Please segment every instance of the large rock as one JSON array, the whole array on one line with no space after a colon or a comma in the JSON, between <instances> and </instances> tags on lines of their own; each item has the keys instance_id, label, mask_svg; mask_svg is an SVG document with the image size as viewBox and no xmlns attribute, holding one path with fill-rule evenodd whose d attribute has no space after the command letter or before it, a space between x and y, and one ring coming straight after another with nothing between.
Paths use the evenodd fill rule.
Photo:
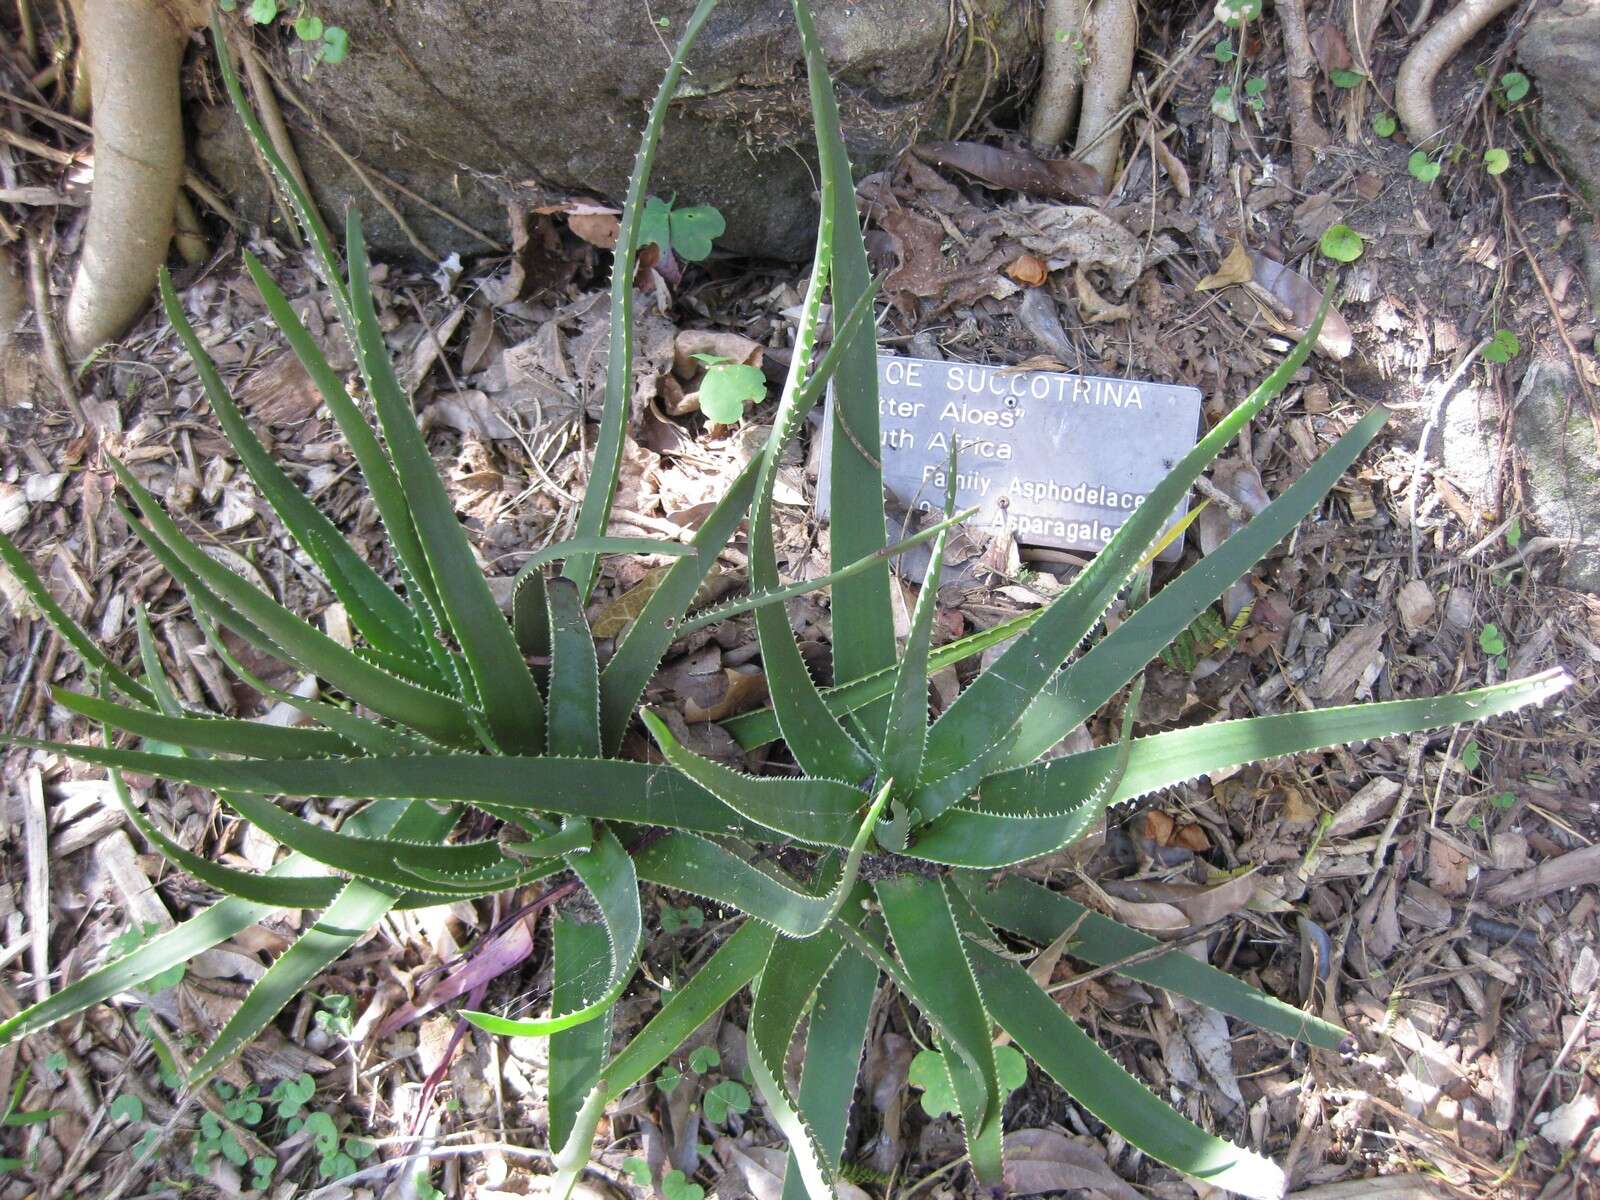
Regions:
<instances>
[{"instance_id":1,"label":"large rock","mask_svg":"<svg viewBox=\"0 0 1600 1200\"><path fill-rule=\"evenodd\" d=\"M1562 160L1563 169L1592 209L1600 208L1600 4L1592 0L1568 0L1556 8L1540 11L1530 23L1517 48L1518 59L1537 82L1539 90L1539 123L1544 137Z\"/></svg>"},{"instance_id":2,"label":"large rock","mask_svg":"<svg viewBox=\"0 0 1600 1200\"><path fill-rule=\"evenodd\" d=\"M505 200L541 202L577 195L622 198L644 117L694 0L318 0L318 15L350 31L349 58L296 84L345 151L503 241ZM719 206L729 223L722 246L738 252L793 258L808 254L814 234L814 150L802 58L788 0L725 0L708 21L692 54L657 157L652 192ZM1029 5L1007 0L812 0L819 30L839 91L847 136L858 170L880 167L923 130L941 138L1005 95L1008 76L1027 77L1037 48L1029 39ZM392 223L323 140L301 130L295 138L319 201L332 214L353 201L369 216L379 250L410 252ZM264 185L235 118L215 108L197 117L197 156L229 193L252 199L257 217L265 210ZM402 198L401 208L433 250L469 253L485 249L454 226Z\"/></svg>"},{"instance_id":3,"label":"large rock","mask_svg":"<svg viewBox=\"0 0 1600 1200\"><path fill-rule=\"evenodd\" d=\"M1600 456L1586 404L1566 359L1535 359L1524 376L1515 407L1513 433L1524 467L1525 495L1539 532L1567 541L1560 580L1567 587L1600 593Z\"/></svg>"}]
</instances>

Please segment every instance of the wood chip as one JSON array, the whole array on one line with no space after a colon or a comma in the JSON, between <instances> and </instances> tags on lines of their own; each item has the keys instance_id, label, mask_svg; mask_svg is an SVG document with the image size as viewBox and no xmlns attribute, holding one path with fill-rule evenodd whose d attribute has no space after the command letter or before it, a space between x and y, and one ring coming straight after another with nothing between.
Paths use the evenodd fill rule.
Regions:
<instances>
[{"instance_id":1,"label":"wood chip","mask_svg":"<svg viewBox=\"0 0 1600 1200\"><path fill-rule=\"evenodd\" d=\"M29 768L24 781L24 829L27 870L27 902L30 942L30 958L36 1000L43 1001L49 997L49 851L46 809L42 775L38 768Z\"/></svg>"},{"instance_id":2,"label":"wood chip","mask_svg":"<svg viewBox=\"0 0 1600 1200\"><path fill-rule=\"evenodd\" d=\"M1402 622L1408 632L1414 634L1420 632L1434 616L1437 607L1432 592L1425 583L1419 580L1410 580L1400 590L1396 597L1396 602Z\"/></svg>"},{"instance_id":3,"label":"wood chip","mask_svg":"<svg viewBox=\"0 0 1600 1200\"><path fill-rule=\"evenodd\" d=\"M1515 904L1570 887L1600 885L1600 844L1569 852L1499 883L1487 891L1486 898L1490 903L1501 905Z\"/></svg>"},{"instance_id":4,"label":"wood chip","mask_svg":"<svg viewBox=\"0 0 1600 1200\"><path fill-rule=\"evenodd\" d=\"M1382 624L1371 622L1353 629L1338 641L1328 655L1315 692L1317 698L1327 701L1347 701L1354 696L1368 669L1379 661L1385 629Z\"/></svg>"},{"instance_id":5,"label":"wood chip","mask_svg":"<svg viewBox=\"0 0 1600 1200\"><path fill-rule=\"evenodd\" d=\"M1325 838L1343 837L1374 822L1389 813L1402 788L1398 781L1383 776L1371 780L1341 807L1325 832Z\"/></svg>"}]
</instances>

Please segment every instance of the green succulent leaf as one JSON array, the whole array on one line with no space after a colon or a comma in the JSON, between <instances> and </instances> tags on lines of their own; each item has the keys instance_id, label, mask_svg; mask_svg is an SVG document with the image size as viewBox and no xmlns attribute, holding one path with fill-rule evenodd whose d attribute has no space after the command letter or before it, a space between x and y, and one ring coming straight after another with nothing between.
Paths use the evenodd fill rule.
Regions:
<instances>
[{"instance_id":1,"label":"green succulent leaf","mask_svg":"<svg viewBox=\"0 0 1600 1200\"><path fill-rule=\"evenodd\" d=\"M611 332L604 407L589 480L579 512L577 535L594 538L606 534L621 468L633 379L633 286L650 174L670 102L675 93L689 51L718 0L700 0L690 16L652 103L628 186L614 256L611 289ZM598 564L593 554L578 554L565 561L564 574L578 584L581 599L588 601Z\"/></svg>"},{"instance_id":2,"label":"green succulent leaf","mask_svg":"<svg viewBox=\"0 0 1600 1200\"><path fill-rule=\"evenodd\" d=\"M609 974L600 990L580 996L576 1006L568 1010L554 1009L549 1017L529 1020L513 1020L487 1013L463 1010L461 1016L486 1032L511 1036L545 1036L592 1021L608 1013L634 973L641 947L643 924L635 862L613 833L603 828L588 852L568 854L566 862L581 879L599 908L609 945Z\"/></svg>"},{"instance_id":3,"label":"green succulent leaf","mask_svg":"<svg viewBox=\"0 0 1600 1200\"><path fill-rule=\"evenodd\" d=\"M552 1034L549 1049L549 1144L559 1146L570 1137L585 1097L595 1086L612 1041L612 1014L610 1009L595 1019ZM580 922L564 915L557 915L553 928L554 985L551 1004L556 1013L580 1009L587 997L603 994L610 967L610 938L603 925Z\"/></svg>"},{"instance_id":4,"label":"green succulent leaf","mask_svg":"<svg viewBox=\"0 0 1600 1200\"><path fill-rule=\"evenodd\" d=\"M914 989L914 1002L935 1025L974 1170L981 1182L991 1187L999 1182L1001 1170L1001 1123L1003 1100L992 1038L992 1023L968 956L972 947L957 924L945 883L911 875L878 881L875 889L898 956Z\"/></svg>"}]
</instances>

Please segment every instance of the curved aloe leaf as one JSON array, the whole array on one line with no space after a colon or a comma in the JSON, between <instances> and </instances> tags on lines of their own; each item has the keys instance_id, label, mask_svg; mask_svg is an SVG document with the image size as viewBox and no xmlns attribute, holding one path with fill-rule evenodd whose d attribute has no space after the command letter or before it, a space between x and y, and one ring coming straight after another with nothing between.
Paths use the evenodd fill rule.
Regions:
<instances>
[{"instance_id":1,"label":"curved aloe leaf","mask_svg":"<svg viewBox=\"0 0 1600 1200\"><path fill-rule=\"evenodd\" d=\"M55 751L68 757L208 787L263 795L342 796L354 799L395 798L481 805L511 812L540 812L743 837L756 829L705 790L668 766L627 761L473 755L370 756L351 760L203 760L45 741L0 733L0 743ZM835 844L846 846L855 827L852 821Z\"/></svg>"},{"instance_id":2,"label":"curved aloe leaf","mask_svg":"<svg viewBox=\"0 0 1600 1200\"><path fill-rule=\"evenodd\" d=\"M604 1067L595 1086L574 1119L572 1131L554 1158L557 1173L549 1191L553 1200L567 1200L590 1155L594 1137L605 1106L655 1069L693 1032L757 975L767 958L777 931L757 922L745 922L686 983L674 990L652 1020Z\"/></svg>"},{"instance_id":3,"label":"curved aloe leaf","mask_svg":"<svg viewBox=\"0 0 1600 1200\"><path fill-rule=\"evenodd\" d=\"M640 715L667 761L740 815L765 827L813 844L838 845L856 825L866 794L850 783L818 778L764 778L747 775L685 748L656 714L644 709Z\"/></svg>"},{"instance_id":4,"label":"curved aloe leaf","mask_svg":"<svg viewBox=\"0 0 1600 1200\"><path fill-rule=\"evenodd\" d=\"M990 776L972 805L953 809L918 833L915 852L921 858L957 866L995 868L1048 854L1078 838L1106 804L1121 803L1198 776L1241 765L1382 737L1480 720L1550 699L1572 683L1566 672L1556 669L1523 679L1454 695L1359 705L1215 723L1139 738L1132 742L1128 767L1110 798L1085 809L1080 801L1103 775L1117 748L1105 747Z\"/></svg>"},{"instance_id":5,"label":"curved aloe leaf","mask_svg":"<svg viewBox=\"0 0 1600 1200\"><path fill-rule=\"evenodd\" d=\"M1064 660L1090 632L1136 568L1144 552L1200 473L1264 405L1283 390L1313 348L1328 304L1327 292L1309 330L1285 360L1238 406L1200 440L1134 510L1105 547L1042 616L952 703L930 730L923 782L914 802L928 821L967 795L1004 751L1012 730Z\"/></svg>"},{"instance_id":6,"label":"curved aloe leaf","mask_svg":"<svg viewBox=\"0 0 1600 1200\"><path fill-rule=\"evenodd\" d=\"M233 450L264 497L294 537L307 552L348 612L355 627L374 645L413 658L419 654L418 631L414 613L349 544L335 525L296 487L256 437L187 318L167 271L162 267L159 282L161 300L168 319L196 367L209 402ZM307 368L315 380L322 374ZM323 359L313 345L309 352ZM424 658L417 661L426 669Z\"/></svg>"},{"instance_id":7,"label":"curved aloe leaf","mask_svg":"<svg viewBox=\"0 0 1600 1200\"><path fill-rule=\"evenodd\" d=\"M1075 930L1066 953L1099 967L1151 953L1161 942L1097 913L1039 884L1017 877L1006 878L991 888L980 874L963 872L955 877L958 888L985 922L1042 945L1050 945L1065 929ZM1271 996L1177 949L1117 968L1128 977L1173 992L1274 1033L1333 1051L1345 1051L1350 1041L1346 1030Z\"/></svg>"},{"instance_id":8,"label":"curved aloe leaf","mask_svg":"<svg viewBox=\"0 0 1600 1200\"><path fill-rule=\"evenodd\" d=\"M389 357L373 302L365 246L358 212L351 208L347 222L347 250L350 266L350 294L358 355L395 470L405 490L443 614L469 666L487 722L502 750L514 753L538 753L544 748L544 702L470 547Z\"/></svg>"},{"instance_id":9,"label":"curved aloe leaf","mask_svg":"<svg viewBox=\"0 0 1600 1200\"><path fill-rule=\"evenodd\" d=\"M1281 1170L1272 1162L1205 1132L1152 1093L1101 1049L1029 976L1019 964L997 954L977 938L968 937L969 954L990 1012L1016 1044L1088 1111L1148 1155L1209 1184L1263 1200L1280 1200L1286 1184ZM958 899L966 917L962 927L974 933L983 923Z\"/></svg>"},{"instance_id":10,"label":"curved aloe leaf","mask_svg":"<svg viewBox=\"0 0 1600 1200\"><path fill-rule=\"evenodd\" d=\"M849 514L849 520L834 520L829 527L831 561L849 563L878 553L887 543L881 465L870 456L880 451L876 338L853 338L835 372L830 490L832 512ZM841 133L837 103L822 47L805 0L791 0L806 65L810 98L819 152L819 174L833 180L831 215L835 240L831 279L834 310L849 312L870 292L871 273L857 212L851 164ZM842 684L893 666L895 658L889 571L887 563L834 585L832 599L834 676ZM882 705L873 705L865 718L867 729L880 728L887 717Z\"/></svg>"},{"instance_id":11,"label":"curved aloe leaf","mask_svg":"<svg viewBox=\"0 0 1600 1200\"><path fill-rule=\"evenodd\" d=\"M718 0L700 0L691 14L650 109L627 192L614 255L611 292L611 332L604 408L589 479L580 509L576 532L579 537L597 537L606 534L620 471L633 384L633 283L639 246L639 233L650 173L667 112L690 49ZM598 563L593 553L570 556L564 567L565 576L577 583L581 598L588 600ZM630 710L637 697L629 701Z\"/></svg>"},{"instance_id":12,"label":"curved aloe leaf","mask_svg":"<svg viewBox=\"0 0 1600 1200\"><path fill-rule=\"evenodd\" d=\"M57 688L52 690L53 699L64 707L90 719L139 736L212 753L259 756L265 758L308 758L341 754L360 754L361 748L336 732L212 716L171 717L146 709L118 704L98 697Z\"/></svg>"},{"instance_id":13,"label":"curved aloe leaf","mask_svg":"<svg viewBox=\"0 0 1600 1200\"><path fill-rule=\"evenodd\" d=\"M811 1200L832 1200L837 1194L827 1154L784 1079L788 1050L796 1029L823 980L844 948L839 935L826 932L800 942L776 941L755 986L748 1028L748 1060L753 1078L780 1132L784 1135Z\"/></svg>"},{"instance_id":14,"label":"curved aloe leaf","mask_svg":"<svg viewBox=\"0 0 1600 1200\"><path fill-rule=\"evenodd\" d=\"M55 632L77 652L89 670L102 676L126 696L150 707L156 706L156 699L146 686L135 681L108 658L83 628L68 615L45 586L27 558L6 535L0 533L0 560L16 579L28 597L39 609Z\"/></svg>"},{"instance_id":15,"label":"curved aloe leaf","mask_svg":"<svg viewBox=\"0 0 1600 1200\"><path fill-rule=\"evenodd\" d=\"M634 862L642 879L733 906L796 939L814 936L836 918L855 884L862 856L888 796L887 787L881 789L849 848L837 880L829 893L821 896L803 888L777 868L747 860L703 837L675 832L639 851Z\"/></svg>"},{"instance_id":16,"label":"curved aloe leaf","mask_svg":"<svg viewBox=\"0 0 1600 1200\"><path fill-rule=\"evenodd\" d=\"M813 366L819 315L833 257L834 202L837 184L832 158L825 153L821 160L821 216L812 273L800 315L791 362L770 435L762 451L751 518L749 571L752 588L760 593L780 587L773 522L773 490L782 453L799 430L814 401L816 389L804 389ZM764 606L755 610L755 622L774 712L792 753L809 775L862 781L873 774L872 758L830 713L804 660L783 606ZM811 403L802 403L808 390Z\"/></svg>"},{"instance_id":17,"label":"curved aloe leaf","mask_svg":"<svg viewBox=\"0 0 1600 1200\"><path fill-rule=\"evenodd\" d=\"M945 883L924 878L905 876L877 882L876 890L897 954L915 988L916 1003L941 1031L940 1046L955 1094L973 1168L982 1184L992 1187L1000 1185L1002 1149L1001 1126L1003 1101L992 1039L992 1024L969 959L971 949L955 921Z\"/></svg>"},{"instance_id":18,"label":"curved aloe leaf","mask_svg":"<svg viewBox=\"0 0 1600 1200\"><path fill-rule=\"evenodd\" d=\"M589 1022L609 1011L636 969L642 937L642 917L635 863L613 833L602 828L591 850L567 855L566 862L581 879L600 909L609 946L610 973L601 992L581 997L577 1008L553 1011L550 1017L535 1019L509 1019L488 1013L464 1010L459 1015L486 1032L511 1036L545 1036Z\"/></svg>"}]
</instances>

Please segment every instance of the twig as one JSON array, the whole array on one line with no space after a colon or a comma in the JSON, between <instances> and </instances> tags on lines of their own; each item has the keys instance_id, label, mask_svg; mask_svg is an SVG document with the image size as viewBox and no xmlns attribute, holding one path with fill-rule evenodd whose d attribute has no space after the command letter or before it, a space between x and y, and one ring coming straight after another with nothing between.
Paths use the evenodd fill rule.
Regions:
<instances>
[{"instance_id":1,"label":"twig","mask_svg":"<svg viewBox=\"0 0 1600 1200\"><path fill-rule=\"evenodd\" d=\"M1240 522L1245 520L1246 515L1242 506L1207 477L1201 476L1196 478L1194 486L1198 491L1221 507L1231 521Z\"/></svg>"},{"instance_id":2,"label":"twig","mask_svg":"<svg viewBox=\"0 0 1600 1200\"><path fill-rule=\"evenodd\" d=\"M49 998L49 859L47 817L42 774L36 766L28 770L23 783L25 846L27 878L27 903L30 943L30 966L33 973L33 989L36 1001L41 1002Z\"/></svg>"},{"instance_id":3,"label":"twig","mask_svg":"<svg viewBox=\"0 0 1600 1200\"><path fill-rule=\"evenodd\" d=\"M1428 445L1441 414L1446 401L1460 379L1480 354L1490 343L1490 339L1482 339L1468 352L1439 387L1431 406L1428 418L1420 435L1417 450L1414 457L1407 502L1408 523L1410 535L1411 578L1419 578L1419 546L1420 536L1417 521L1417 501L1423 469L1427 458Z\"/></svg>"},{"instance_id":4,"label":"twig","mask_svg":"<svg viewBox=\"0 0 1600 1200\"><path fill-rule=\"evenodd\" d=\"M1327 145L1328 135L1317 122L1313 109L1313 83L1315 63L1308 36L1304 0L1278 0L1276 8L1281 28L1287 65L1292 167L1295 183L1303 188L1313 165L1313 151Z\"/></svg>"},{"instance_id":5,"label":"twig","mask_svg":"<svg viewBox=\"0 0 1600 1200\"><path fill-rule=\"evenodd\" d=\"M1365 896L1371 893L1381 875L1386 854L1421 774L1422 760L1427 740L1424 734L1416 734L1411 737L1407 755L1407 773L1403 787L1396 800L1374 850L1366 881L1363 885L1361 894Z\"/></svg>"},{"instance_id":6,"label":"twig","mask_svg":"<svg viewBox=\"0 0 1600 1200\"><path fill-rule=\"evenodd\" d=\"M534 1161L550 1161L554 1155L549 1150L519 1146L502 1142L491 1142L455 1147L430 1147L363 1169L309 1193L304 1200L319 1200L324 1197L348 1194L352 1185L361 1181L385 1177L391 1172L413 1162L441 1159L451 1159L480 1154L492 1153Z\"/></svg>"},{"instance_id":7,"label":"twig","mask_svg":"<svg viewBox=\"0 0 1600 1200\"><path fill-rule=\"evenodd\" d=\"M58 397L67 407L81 431L87 428L87 421L75 389L62 345L51 315L48 285L48 275L41 238L36 235L27 238L30 289L37 329L42 341L46 369Z\"/></svg>"},{"instance_id":8,"label":"twig","mask_svg":"<svg viewBox=\"0 0 1600 1200\"><path fill-rule=\"evenodd\" d=\"M34 631L23 666L17 678L14 692L7 706L4 722L5 729L11 729L21 703L28 691L35 664L48 629L47 623L43 620L36 622Z\"/></svg>"}]
</instances>

